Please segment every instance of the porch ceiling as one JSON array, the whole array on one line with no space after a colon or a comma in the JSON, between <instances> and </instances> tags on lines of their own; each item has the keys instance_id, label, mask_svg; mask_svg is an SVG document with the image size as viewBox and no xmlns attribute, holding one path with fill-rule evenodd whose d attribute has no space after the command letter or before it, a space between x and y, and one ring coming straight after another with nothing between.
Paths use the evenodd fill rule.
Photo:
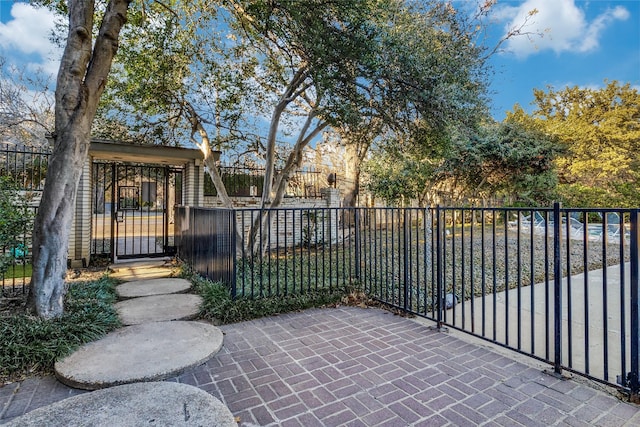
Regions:
<instances>
[{"instance_id":1,"label":"porch ceiling","mask_svg":"<svg viewBox=\"0 0 640 427\"><path fill-rule=\"evenodd\" d=\"M191 160L198 159L202 159L202 153L196 149L151 145L139 145L114 142L102 140L92 140L89 151L89 155L95 160L101 160L117 162L124 162L145 163L165 165L183 165Z\"/></svg>"}]
</instances>

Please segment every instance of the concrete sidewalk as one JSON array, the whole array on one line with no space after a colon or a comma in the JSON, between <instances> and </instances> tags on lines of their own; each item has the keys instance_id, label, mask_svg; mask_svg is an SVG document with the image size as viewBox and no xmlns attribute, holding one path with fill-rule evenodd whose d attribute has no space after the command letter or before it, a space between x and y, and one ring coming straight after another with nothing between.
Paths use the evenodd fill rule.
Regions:
<instances>
[{"instance_id":1,"label":"concrete sidewalk","mask_svg":"<svg viewBox=\"0 0 640 427\"><path fill-rule=\"evenodd\" d=\"M620 265L612 265L605 269L594 270L563 278L561 284L562 364L580 372L587 372L597 378L615 381L616 376L629 371L630 349L630 262ZM520 350L545 358L548 353L549 361L554 359L554 283L552 279L547 282L496 293L495 300L492 294L475 298L474 302L459 303L453 308L446 311L446 322L470 332L474 323L476 334L482 334L483 316L486 320L484 335L510 347L516 347L520 336ZM625 358L626 366L622 364L623 338L621 333L625 331L624 342L626 346ZM498 322L493 322L494 312Z\"/></svg>"},{"instance_id":2,"label":"concrete sidewalk","mask_svg":"<svg viewBox=\"0 0 640 427\"><path fill-rule=\"evenodd\" d=\"M581 379L560 379L544 372L547 366L503 349L497 350L448 333L438 332L423 322L397 316L383 310L341 307L311 310L222 326L225 337L222 350L206 363L187 371L172 381L193 385L220 399L245 426L445 426L538 426L561 425L584 426L640 426L640 411L638 407L620 400L608 390ZM41 406L80 392L61 385L51 378L33 379L0 388L1 422Z\"/></svg>"}]
</instances>

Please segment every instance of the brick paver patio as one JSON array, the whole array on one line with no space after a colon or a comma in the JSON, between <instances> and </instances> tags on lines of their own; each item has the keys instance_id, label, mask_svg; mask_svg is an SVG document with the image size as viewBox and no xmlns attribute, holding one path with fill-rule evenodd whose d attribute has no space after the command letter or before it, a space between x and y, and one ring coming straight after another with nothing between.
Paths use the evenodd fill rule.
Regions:
<instances>
[{"instance_id":1,"label":"brick paver patio","mask_svg":"<svg viewBox=\"0 0 640 427\"><path fill-rule=\"evenodd\" d=\"M212 360L172 380L194 385L209 392L226 403L244 426L266 425L291 426L543 426L557 425L580 426L640 426L640 409L583 380L564 380L545 373L543 364L524 363L517 357L431 329L423 324L379 309L341 307L336 309L317 309L224 326L224 348ZM25 412L80 392L57 383L53 378L42 378L0 387L0 423Z\"/></svg>"}]
</instances>

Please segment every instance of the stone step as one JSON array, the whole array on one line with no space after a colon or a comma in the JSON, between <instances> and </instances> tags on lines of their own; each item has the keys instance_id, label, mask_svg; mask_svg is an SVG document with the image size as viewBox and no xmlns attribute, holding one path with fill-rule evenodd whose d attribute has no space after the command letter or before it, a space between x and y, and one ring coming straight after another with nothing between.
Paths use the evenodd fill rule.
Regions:
<instances>
[{"instance_id":1,"label":"stone step","mask_svg":"<svg viewBox=\"0 0 640 427\"><path fill-rule=\"evenodd\" d=\"M56 377L63 383L75 388L92 390L137 382L145 382L162 380L178 375L184 370L204 363L219 351L223 342L223 335L220 329L207 323L191 321L173 321L169 322L155 322L125 327L117 330L97 341L83 345L74 353L55 363Z\"/></svg>"},{"instance_id":2,"label":"stone step","mask_svg":"<svg viewBox=\"0 0 640 427\"><path fill-rule=\"evenodd\" d=\"M199 313L202 300L201 296L189 294L173 294L169 295L159 295L135 298L116 303L114 307L117 311L121 321L125 325L134 325L149 322L155 322L175 320L187 320L196 318Z\"/></svg>"},{"instance_id":3,"label":"stone step","mask_svg":"<svg viewBox=\"0 0 640 427\"><path fill-rule=\"evenodd\" d=\"M124 385L71 397L50 405L36 409L4 425L13 427L70 426L204 426L237 427L233 415L223 403L206 392L193 386L171 382L150 382Z\"/></svg>"},{"instance_id":4,"label":"stone step","mask_svg":"<svg viewBox=\"0 0 640 427\"><path fill-rule=\"evenodd\" d=\"M127 282L117 286L116 291L119 298L130 298L181 293L188 292L191 288L191 283L187 280L179 278L158 278L154 279L140 280Z\"/></svg>"}]
</instances>

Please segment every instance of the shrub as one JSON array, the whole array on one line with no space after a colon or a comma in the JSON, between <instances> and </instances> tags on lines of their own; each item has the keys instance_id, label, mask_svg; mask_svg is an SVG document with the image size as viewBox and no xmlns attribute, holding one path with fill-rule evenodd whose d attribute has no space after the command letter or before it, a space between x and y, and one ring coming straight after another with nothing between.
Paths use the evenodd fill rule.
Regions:
<instances>
[{"instance_id":1,"label":"shrub","mask_svg":"<svg viewBox=\"0 0 640 427\"><path fill-rule=\"evenodd\" d=\"M203 299L200 316L216 323L227 324L273 315L315 307L319 307L336 304L349 293L349 289L323 289L304 293L255 298L239 298L233 299L229 290L221 283L208 280L188 272L184 274L194 283L195 290Z\"/></svg>"},{"instance_id":2,"label":"shrub","mask_svg":"<svg viewBox=\"0 0 640 427\"><path fill-rule=\"evenodd\" d=\"M115 288L116 280L105 277L99 280L91 282L77 282L72 284L66 296L66 312L61 318L53 320L44 320L30 315L22 314L0 317L0 380L16 379L32 373L47 373L51 371L56 360L66 356L85 343L97 340L120 325L118 317L113 305L116 299Z\"/></svg>"}]
</instances>

